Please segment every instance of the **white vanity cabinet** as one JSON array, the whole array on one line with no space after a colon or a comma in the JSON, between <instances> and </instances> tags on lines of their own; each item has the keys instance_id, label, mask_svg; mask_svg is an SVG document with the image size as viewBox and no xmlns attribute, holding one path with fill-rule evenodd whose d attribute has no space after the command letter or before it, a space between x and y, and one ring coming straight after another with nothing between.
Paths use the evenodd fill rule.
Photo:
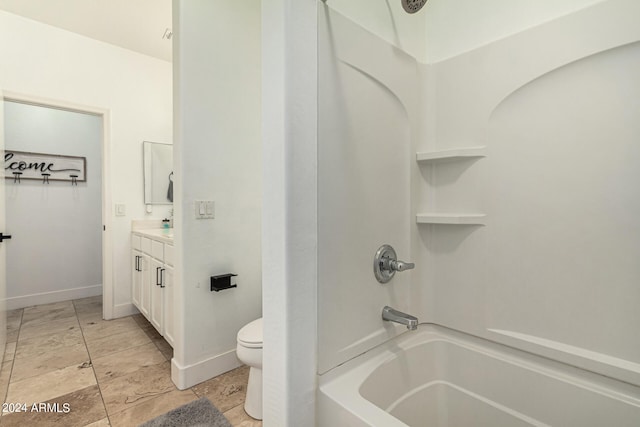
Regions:
<instances>
[{"instance_id":1,"label":"white vanity cabinet","mask_svg":"<svg viewBox=\"0 0 640 427\"><path fill-rule=\"evenodd\" d=\"M165 339L170 345L174 345L174 328L173 301L174 297L173 250L172 240L167 237L162 230L141 230L132 232L132 256L133 266L132 289L132 302Z\"/></svg>"}]
</instances>

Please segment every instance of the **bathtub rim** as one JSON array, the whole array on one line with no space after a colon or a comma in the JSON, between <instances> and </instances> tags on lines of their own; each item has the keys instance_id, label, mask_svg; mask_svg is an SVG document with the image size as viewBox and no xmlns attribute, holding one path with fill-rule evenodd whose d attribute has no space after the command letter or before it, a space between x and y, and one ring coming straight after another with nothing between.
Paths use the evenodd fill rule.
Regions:
<instances>
[{"instance_id":1,"label":"bathtub rim","mask_svg":"<svg viewBox=\"0 0 640 427\"><path fill-rule=\"evenodd\" d=\"M381 344L318 376L318 385L317 392L321 398L328 398L367 424L378 423L391 427L406 427L407 425L361 395L360 389L367 378L379 367L397 357L399 353L421 345L442 341L455 345L545 376L601 395L608 398L615 399L640 408L640 387L553 359L548 358L500 343L477 337L439 325L421 322L417 331L409 331L388 340Z\"/></svg>"}]
</instances>

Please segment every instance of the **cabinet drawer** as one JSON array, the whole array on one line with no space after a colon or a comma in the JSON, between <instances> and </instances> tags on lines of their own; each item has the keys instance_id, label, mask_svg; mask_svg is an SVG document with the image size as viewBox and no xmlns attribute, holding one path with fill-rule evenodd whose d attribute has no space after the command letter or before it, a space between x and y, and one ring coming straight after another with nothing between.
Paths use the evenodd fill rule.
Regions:
<instances>
[{"instance_id":1,"label":"cabinet drawer","mask_svg":"<svg viewBox=\"0 0 640 427\"><path fill-rule=\"evenodd\" d=\"M141 237L141 248L142 252L143 252L150 255L152 254L151 239L145 237Z\"/></svg>"},{"instance_id":2,"label":"cabinet drawer","mask_svg":"<svg viewBox=\"0 0 640 427\"><path fill-rule=\"evenodd\" d=\"M164 261L167 265L174 266L174 249L173 245L165 244L164 251Z\"/></svg>"},{"instance_id":3,"label":"cabinet drawer","mask_svg":"<svg viewBox=\"0 0 640 427\"><path fill-rule=\"evenodd\" d=\"M132 249L141 250L141 236L134 234L132 234L132 236L131 245Z\"/></svg>"},{"instance_id":4,"label":"cabinet drawer","mask_svg":"<svg viewBox=\"0 0 640 427\"><path fill-rule=\"evenodd\" d=\"M164 259L164 244L161 242L157 242L159 241L152 240L151 243L152 246L151 251L151 255L155 258L161 261L165 260Z\"/></svg>"}]
</instances>

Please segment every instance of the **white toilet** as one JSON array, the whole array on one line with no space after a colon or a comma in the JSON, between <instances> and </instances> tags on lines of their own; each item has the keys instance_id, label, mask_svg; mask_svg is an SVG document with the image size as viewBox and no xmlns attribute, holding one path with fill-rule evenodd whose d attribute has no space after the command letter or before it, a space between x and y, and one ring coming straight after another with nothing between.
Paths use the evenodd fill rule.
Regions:
<instances>
[{"instance_id":1,"label":"white toilet","mask_svg":"<svg viewBox=\"0 0 640 427\"><path fill-rule=\"evenodd\" d=\"M245 402L244 407L247 414L256 419L262 420L262 366L263 326L262 317L249 323L239 330L237 337L237 357L241 362L250 367L249 377Z\"/></svg>"}]
</instances>

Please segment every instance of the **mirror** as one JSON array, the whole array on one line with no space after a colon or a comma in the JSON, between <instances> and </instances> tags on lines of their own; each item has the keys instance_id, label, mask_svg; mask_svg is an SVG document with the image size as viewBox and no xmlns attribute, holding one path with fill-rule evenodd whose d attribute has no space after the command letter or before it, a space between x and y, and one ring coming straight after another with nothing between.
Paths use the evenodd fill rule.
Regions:
<instances>
[{"instance_id":1,"label":"mirror","mask_svg":"<svg viewBox=\"0 0 640 427\"><path fill-rule=\"evenodd\" d=\"M172 204L173 200L173 145L167 144L144 141L143 146L144 176L144 196L145 204Z\"/></svg>"}]
</instances>

